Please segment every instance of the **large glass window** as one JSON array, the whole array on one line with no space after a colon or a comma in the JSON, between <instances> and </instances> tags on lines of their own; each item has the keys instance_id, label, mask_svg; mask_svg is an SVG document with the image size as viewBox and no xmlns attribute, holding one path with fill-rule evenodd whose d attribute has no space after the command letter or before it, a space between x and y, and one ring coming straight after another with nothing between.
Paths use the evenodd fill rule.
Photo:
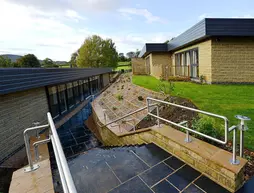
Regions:
<instances>
[{"instance_id":1,"label":"large glass window","mask_svg":"<svg viewBox=\"0 0 254 193\"><path fill-rule=\"evenodd\" d=\"M63 113L67 111L67 107L66 92L66 86L67 85L63 84L58 86L59 100L61 113Z\"/></svg>"},{"instance_id":2,"label":"large glass window","mask_svg":"<svg viewBox=\"0 0 254 193\"><path fill-rule=\"evenodd\" d=\"M71 83L67 83L66 86L67 86L67 90L68 102L69 108L73 107L74 103L73 87L73 84Z\"/></svg>"},{"instance_id":3,"label":"large glass window","mask_svg":"<svg viewBox=\"0 0 254 193\"><path fill-rule=\"evenodd\" d=\"M83 81L84 85L83 83L84 93L84 98L88 97L90 94L89 87L88 83L89 85L88 80L89 79L87 79Z\"/></svg>"},{"instance_id":4,"label":"large glass window","mask_svg":"<svg viewBox=\"0 0 254 193\"><path fill-rule=\"evenodd\" d=\"M198 49L196 48L194 49L189 50L176 54L175 57L175 74L181 76L189 76L193 78L197 78L199 76L198 67L199 66L198 61Z\"/></svg>"},{"instance_id":5,"label":"large glass window","mask_svg":"<svg viewBox=\"0 0 254 193\"><path fill-rule=\"evenodd\" d=\"M90 79L91 90L92 94L94 94L98 92L99 90L99 77L97 76L95 76Z\"/></svg>"},{"instance_id":6,"label":"large glass window","mask_svg":"<svg viewBox=\"0 0 254 193\"><path fill-rule=\"evenodd\" d=\"M79 86L77 81L73 82L73 89L74 93L75 101L76 104L80 102L80 101Z\"/></svg>"},{"instance_id":7,"label":"large glass window","mask_svg":"<svg viewBox=\"0 0 254 193\"><path fill-rule=\"evenodd\" d=\"M53 87L49 87L48 89L49 97L49 102L51 113L51 114L53 118L58 116L59 114L58 102L57 93L57 89L54 85Z\"/></svg>"},{"instance_id":8,"label":"large glass window","mask_svg":"<svg viewBox=\"0 0 254 193\"><path fill-rule=\"evenodd\" d=\"M83 101L84 99L84 94L83 81L80 80L79 82L79 86L80 100Z\"/></svg>"}]
</instances>

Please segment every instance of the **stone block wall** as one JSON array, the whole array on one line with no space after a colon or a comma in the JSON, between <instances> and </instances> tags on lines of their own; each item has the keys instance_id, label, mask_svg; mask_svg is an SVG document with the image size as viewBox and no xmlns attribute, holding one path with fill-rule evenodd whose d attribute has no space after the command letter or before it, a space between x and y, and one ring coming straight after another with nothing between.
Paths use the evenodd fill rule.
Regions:
<instances>
[{"instance_id":1,"label":"stone block wall","mask_svg":"<svg viewBox=\"0 0 254 193\"><path fill-rule=\"evenodd\" d=\"M164 73L167 71L169 71L170 68L169 67L171 66L172 62L170 55L168 52L162 53L157 53L155 52L150 55L152 55L151 60L150 67L151 75L159 79L162 78L166 79L168 73Z\"/></svg>"},{"instance_id":2,"label":"stone block wall","mask_svg":"<svg viewBox=\"0 0 254 193\"><path fill-rule=\"evenodd\" d=\"M147 73L146 74L145 60L142 58L133 58L131 59L132 67L132 71L134 75L146 75Z\"/></svg>"},{"instance_id":3,"label":"stone block wall","mask_svg":"<svg viewBox=\"0 0 254 193\"><path fill-rule=\"evenodd\" d=\"M10 154L18 148L24 144L23 132L26 128L34 126L31 124L35 121L40 121L41 123L45 123L47 118L45 114L49 111L45 89L43 86L42 88L38 88L25 91L18 92L10 94L0 95L0 148L0 162Z\"/></svg>"},{"instance_id":4,"label":"stone block wall","mask_svg":"<svg viewBox=\"0 0 254 193\"><path fill-rule=\"evenodd\" d=\"M219 38L213 38L212 41L212 82L227 83L254 83L254 38L248 37L223 37Z\"/></svg>"}]
</instances>

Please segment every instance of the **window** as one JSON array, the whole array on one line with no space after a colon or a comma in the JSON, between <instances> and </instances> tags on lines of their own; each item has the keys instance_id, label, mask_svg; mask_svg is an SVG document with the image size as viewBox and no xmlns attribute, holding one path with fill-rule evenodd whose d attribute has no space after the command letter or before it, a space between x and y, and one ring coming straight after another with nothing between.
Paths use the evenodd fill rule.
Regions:
<instances>
[{"instance_id":1,"label":"window","mask_svg":"<svg viewBox=\"0 0 254 193\"><path fill-rule=\"evenodd\" d=\"M60 109L61 113L63 113L67 111L67 107L66 92L66 86L67 85L63 84L58 86L59 100Z\"/></svg>"},{"instance_id":2,"label":"window","mask_svg":"<svg viewBox=\"0 0 254 193\"><path fill-rule=\"evenodd\" d=\"M89 85L88 79L84 80L83 81L84 95L84 98L88 97L90 94L89 87L88 83Z\"/></svg>"},{"instance_id":3,"label":"window","mask_svg":"<svg viewBox=\"0 0 254 193\"><path fill-rule=\"evenodd\" d=\"M79 86L77 81L73 82L73 87L75 102L76 104L80 102L80 101Z\"/></svg>"},{"instance_id":4,"label":"window","mask_svg":"<svg viewBox=\"0 0 254 193\"><path fill-rule=\"evenodd\" d=\"M58 102L57 91L57 87L53 86L54 87L49 87L48 89L49 99L49 103L52 117L54 118L58 116L59 115Z\"/></svg>"},{"instance_id":5,"label":"window","mask_svg":"<svg viewBox=\"0 0 254 193\"><path fill-rule=\"evenodd\" d=\"M99 88L99 77L97 76L95 76L90 79L91 89L92 94L94 94L98 92Z\"/></svg>"},{"instance_id":6,"label":"window","mask_svg":"<svg viewBox=\"0 0 254 193\"><path fill-rule=\"evenodd\" d=\"M84 95L83 81L80 80L79 83L79 90L80 96L80 100L83 101L85 96Z\"/></svg>"},{"instance_id":7,"label":"window","mask_svg":"<svg viewBox=\"0 0 254 193\"><path fill-rule=\"evenodd\" d=\"M67 83L66 86L67 86L67 90L68 102L69 108L72 108L74 104L74 100L73 89L73 84L71 83Z\"/></svg>"},{"instance_id":8,"label":"window","mask_svg":"<svg viewBox=\"0 0 254 193\"><path fill-rule=\"evenodd\" d=\"M194 49L189 50L179 53L178 52L175 56L175 74L179 76L189 76L193 78L197 78L198 76L198 49L196 48Z\"/></svg>"}]
</instances>

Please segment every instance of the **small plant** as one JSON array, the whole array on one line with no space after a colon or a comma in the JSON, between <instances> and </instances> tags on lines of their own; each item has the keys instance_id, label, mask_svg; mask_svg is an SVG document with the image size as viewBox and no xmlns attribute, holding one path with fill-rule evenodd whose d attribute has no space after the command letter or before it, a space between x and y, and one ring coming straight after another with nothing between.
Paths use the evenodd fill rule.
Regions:
<instances>
[{"instance_id":1,"label":"small plant","mask_svg":"<svg viewBox=\"0 0 254 193\"><path fill-rule=\"evenodd\" d=\"M145 100L144 99L142 96L138 96L138 100L141 101Z\"/></svg>"},{"instance_id":2,"label":"small plant","mask_svg":"<svg viewBox=\"0 0 254 193\"><path fill-rule=\"evenodd\" d=\"M200 77L200 83L203 84L205 83L205 77L206 76L202 75Z\"/></svg>"},{"instance_id":3,"label":"small plant","mask_svg":"<svg viewBox=\"0 0 254 193\"><path fill-rule=\"evenodd\" d=\"M123 100L123 95L119 94L115 97L120 101Z\"/></svg>"},{"instance_id":4,"label":"small plant","mask_svg":"<svg viewBox=\"0 0 254 193\"><path fill-rule=\"evenodd\" d=\"M147 121L151 121L151 116L147 115L149 116L144 117L144 120Z\"/></svg>"},{"instance_id":5,"label":"small plant","mask_svg":"<svg viewBox=\"0 0 254 193\"><path fill-rule=\"evenodd\" d=\"M121 89L124 89L124 85L122 85Z\"/></svg>"},{"instance_id":6,"label":"small plant","mask_svg":"<svg viewBox=\"0 0 254 193\"><path fill-rule=\"evenodd\" d=\"M158 86L159 91L165 95L167 96L168 95L172 95L170 94L174 91L175 87L174 83L171 81L169 81L169 85L168 86L168 82L162 81L161 80Z\"/></svg>"},{"instance_id":7,"label":"small plant","mask_svg":"<svg viewBox=\"0 0 254 193\"><path fill-rule=\"evenodd\" d=\"M114 111L118 109L116 107L112 107L113 112Z\"/></svg>"},{"instance_id":8,"label":"small plant","mask_svg":"<svg viewBox=\"0 0 254 193\"><path fill-rule=\"evenodd\" d=\"M214 119L210 117L203 115L202 116L198 116L200 117L194 120L192 125L193 129L194 129L202 133L210 136L216 138L220 138L221 136L221 129L219 128L214 128L216 124Z\"/></svg>"}]
</instances>

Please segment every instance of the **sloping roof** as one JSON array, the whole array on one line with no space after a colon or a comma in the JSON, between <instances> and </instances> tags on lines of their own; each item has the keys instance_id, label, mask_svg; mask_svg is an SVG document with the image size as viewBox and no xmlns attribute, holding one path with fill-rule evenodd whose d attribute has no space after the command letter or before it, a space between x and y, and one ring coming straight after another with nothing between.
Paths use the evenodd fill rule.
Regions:
<instances>
[{"instance_id":1,"label":"sloping roof","mask_svg":"<svg viewBox=\"0 0 254 193\"><path fill-rule=\"evenodd\" d=\"M112 72L112 68L0 68L0 94L5 94L35 88L51 85L54 85L68 82L87 78L88 77L102 74Z\"/></svg>"},{"instance_id":2,"label":"sloping roof","mask_svg":"<svg viewBox=\"0 0 254 193\"><path fill-rule=\"evenodd\" d=\"M185 46L202 40L210 37L217 36L233 36L237 37L243 36L241 37L248 36L254 36L254 19L250 18L205 18L175 38L169 41L167 45L167 51L171 51L179 49ZM146 52L141 52L139 56L144 57ZM142 50L147 50L147 43ZM150 47L149 52L156 52L156 50L152 50Z\"/></svg>"},{"instance_id":3,"label":"sloping roof","mask_svg":"<svg viewBox=\"0 0 254 193\"><path fill-rule=\"evenodd\" d=\"M166 52L167 50L167 44L165 43L146 43L142 50L141 51L139 55L139 57L144 57L150 53L151 52Z\"/></svg>"}]
</instances>

